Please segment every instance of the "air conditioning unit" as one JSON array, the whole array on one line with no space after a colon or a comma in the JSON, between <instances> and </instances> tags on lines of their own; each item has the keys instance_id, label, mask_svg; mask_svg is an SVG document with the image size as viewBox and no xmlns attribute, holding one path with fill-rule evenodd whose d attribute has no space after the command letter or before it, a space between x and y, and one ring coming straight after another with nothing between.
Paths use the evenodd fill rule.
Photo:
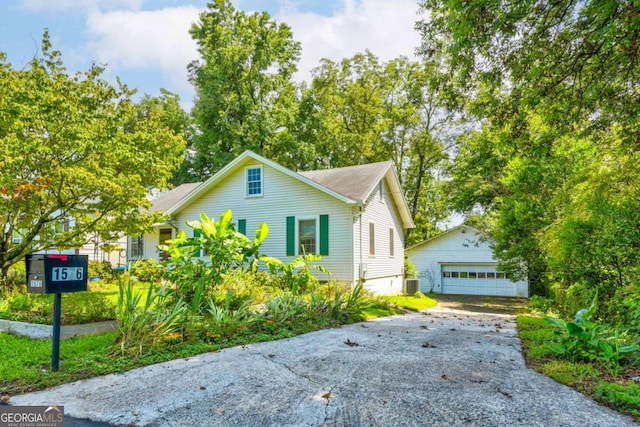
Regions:
<instances>
[{"instance_id":1,"label":"air conditioning unit","mask_svg":"<svg viewBox=\"0 0 640 427\"><path fill-rule=\"evenodd\" d=\"M420 288L420 280L416 278L414 279L405 279L404 290L404 294L407 295L414 295Z\"/></svg>"}]
</instances>

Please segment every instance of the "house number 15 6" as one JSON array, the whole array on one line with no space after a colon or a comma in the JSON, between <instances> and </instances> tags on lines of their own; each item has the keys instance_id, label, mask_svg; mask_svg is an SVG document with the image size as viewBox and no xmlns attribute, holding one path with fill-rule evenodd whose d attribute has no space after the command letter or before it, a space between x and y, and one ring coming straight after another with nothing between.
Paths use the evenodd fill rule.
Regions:
<instances>
[{"instance_id":1,"label":"house number 15 6","mask_svg":"<svg viewBox=\"0 0 640 427\"><path fill-rule=\"evenodd\" d=\"M84 274L84 267L52 267L52 281L72 281L83 280Z\"/></svg>"}]
</instances>

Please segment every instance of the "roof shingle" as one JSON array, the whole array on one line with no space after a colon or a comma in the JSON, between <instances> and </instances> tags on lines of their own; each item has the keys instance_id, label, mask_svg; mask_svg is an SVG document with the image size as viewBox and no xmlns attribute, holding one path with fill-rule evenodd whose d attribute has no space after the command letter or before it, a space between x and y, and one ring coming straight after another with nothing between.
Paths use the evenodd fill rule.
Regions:
<instances>
[{"instance_id":1,"label":"roof shingle","mask_svg":"<svg viewBox=\"0 0 640 427\"><path fill-rule=\"evenodd\" d=\"M299 174L321 185L347 197L355 201L365 201L368 196L393 163L390 161L376 163L346 167L331 169L299 172Z\"/></svg>"}]
</instances>

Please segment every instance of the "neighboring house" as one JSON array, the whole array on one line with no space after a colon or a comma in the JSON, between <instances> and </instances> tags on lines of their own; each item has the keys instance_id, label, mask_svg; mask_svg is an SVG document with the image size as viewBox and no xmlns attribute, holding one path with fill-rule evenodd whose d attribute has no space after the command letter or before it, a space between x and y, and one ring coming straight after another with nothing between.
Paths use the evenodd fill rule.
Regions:
<instances>
[{"instance_id":1,"label":"neighboring house","mask_svg":"<svg viewBox=\"0 0 640 427\"><path fill-rule=\"evenodd\" d=\"M462 225L444 232L424 242L407 249L407 257L414 263L420 282L420 288L422 292L431 292L447 294L461 294L528 297L528 285L527 281L512 282L505 273L497 271L498 262L494 257L488 237L480 231L468 226Z\"/></svg>"},{"instance_id":2,"label":"neighboring house","mask_svg":"<svg viewBox=\"0 0 640 427\"><path fill-rule=\"evenodd\" d=\"M80 247L61 250L54 248L38 251L35 253L54 254L66 254L87 255L89 261L105 261L110 263L112 267L116 268L120 267L125 268L127 259L127 237L124 235L116 239L109 241L103 241L96 233L87 237L87 241L84 245ZM60 222L59 231L68 231L69 227L73 227L73 220L65 220L64 222ZM18 232L14 232L12 238L12 243L19 244L22 242L22 237Z\"/></svg>"},{"instance_id":3,"label":"neighboring house","mask_svg":"<svg viewBox=\"0 0 640 427\"><path fill-rule=\"evenodd\" d=\"M414 226L392 161L358 166L297 173L250 151L246 151L204 183L184 184L157 198L151 210L165 212L170 218L166 224L157 224L157 233L130 239L129 259L160 259L164 255L158 251L158 245L175 236L178 230L184 230L189 237L193 232L185 223L189 220L198 220L201 212L216 220L226 209L231 209L237 229L252 238L261 221L268 224L270 232L261 249L261 253L289 262L303 253L317 253L323 255L319 264L331 271L330 279L353 284L362 279L366 288L377 294L399 294L403 288L404 248L404 230ZM330 278L321 273L317 274L322 281Z\"/></svg>"}]
</instances>

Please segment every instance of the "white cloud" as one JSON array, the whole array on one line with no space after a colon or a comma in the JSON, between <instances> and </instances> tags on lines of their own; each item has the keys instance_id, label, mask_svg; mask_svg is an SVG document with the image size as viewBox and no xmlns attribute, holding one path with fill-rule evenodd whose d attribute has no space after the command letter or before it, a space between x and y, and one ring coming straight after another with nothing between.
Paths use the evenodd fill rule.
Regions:
<instances>
[{"instance_id":1,"label":"white cloud","mask_svg":"<svg viewBox=\"0 0 640 427\"><path fill-rule=\"evenodd\" d=\"M313 13L302 13L290 7L283 7L274 18L278 21L285 22L292 28L295 39L301 42L303 48L297 79L308 80L312 69L318 66L322 57L337 61L368 49L383 61L387 61L402 55L412 58L420 41L419 35L414 29L418 7L415 0L341 0L333 15L328 17Z\"/></svg>"},{"instance_id":2,"label":"white cloud","mask_svg":"<svg viewBox=\"0 0 640 427\"><path fill-rule=\"evenodd\" d=\"M49 11L58 11L71 9L76 10L105 10L119 8L123 8L135 10L139 10L145 0L52 0L22 0L21 5L26 9L36 11L48 10Z\"/></svg>"},{"instance_id":3,"label":"white cloud","mask_svg":"<svg viewBox=\"0 0 640 427\"><path fill-rule=\"evenodd\" d=\"M184 6L151 11L115 11L104 13L94 11L88 15L87 30L93 39L91 49L97 57L98 62L108 64L110 70L117 74L122 70L148 70L161 71L172 85L180 87L171 90L180 91L190 88L186 78L187 74L186 68L188 63L197 58L196 43L192 39L188 32L192 24L197 21L200 9L192 6Z\"/></svg>"},{"instance_id":4,"label":"white cloud","mask_svg":"<svg viewBox=\"0 0 640 427\"><path fill-rule=\"evenodd\" d=\"M182 0L183 6L169 7L153 10L142 10L143 0L24 0L23 7L39 10L55 11L73 8L86 17L86 33L88 50L82 49L83 53L100 63L108 63L108 74L121 75L133 88L141 84L127 79L127 73L143 74L149 71L164 80L156 84L179 94L188 107L193 95L193 89L187 80L186 64L198 58L197 46L188 33L190 26L198 20L199 13L204 9L201 0ZM368 49L384 62L401 55L412 57L419 42L419 35L414 29L418 7L415 0L338 0L324 5L325 13L330 8L329 16L317 13L299 11L294 0L269 0L277 2L278 11L272 15L276 21L286 23L292 28L294 39L302 43L302 53L296 80L310 80L311 70L319 65L322 57L337 61ZM147 1L147 6L158 5ZM251 7L251 1L245 7Z\"/></svg>"}]
</instances>

